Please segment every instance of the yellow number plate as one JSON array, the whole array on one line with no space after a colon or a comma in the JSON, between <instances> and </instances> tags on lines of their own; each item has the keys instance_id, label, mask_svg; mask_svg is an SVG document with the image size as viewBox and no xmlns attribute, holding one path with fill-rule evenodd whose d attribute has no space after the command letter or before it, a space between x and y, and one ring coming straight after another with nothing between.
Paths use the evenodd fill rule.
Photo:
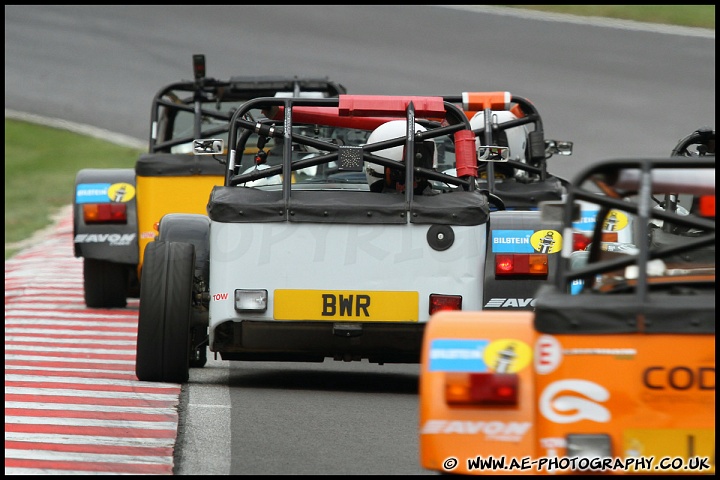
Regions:
<instances>
[{"instance_id":1,"label":"yellow number plate","mask_svg":"<svg viewBox=\"0 0 720 480\"><path fill-rule=\"evenodd\" d=\"M697 457L709 457L711 469L700 472L681 471L689 473L714 473L715 449L715 429L629 429L624 431L625 456L656 457L652 468L659 465L661 459L665 457L685 459L684 465L688 465L686 460ZM650 470L654 473L662 473L662 470Z\"/></svg>"},{"instance_id":2,"label":"yellow number plate","mask_svg":"<svg viewBox=\"0 0 720 480\"><path fill-rule=\"evenodd\" d=\"M318 290L292 290L282 289L274 291L274 318L280 320L352 321L362 322L379 321L403 321L418 322L419 296L417 292L399 291L362 291Z\"/></svg>"}]
</instances>

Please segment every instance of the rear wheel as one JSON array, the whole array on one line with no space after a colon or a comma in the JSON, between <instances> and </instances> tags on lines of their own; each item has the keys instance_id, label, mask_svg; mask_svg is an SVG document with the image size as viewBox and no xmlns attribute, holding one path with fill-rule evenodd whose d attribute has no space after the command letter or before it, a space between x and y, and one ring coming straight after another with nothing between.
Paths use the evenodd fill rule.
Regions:
<instances>
[{"instance_id":1,"label":"rear wheel","mask_svg":"<svg viewBox=\"0 0 720 480\"><path fill-rule=\"evenodd\" d=\"M140 289L140 298L136 360L136 373L139 380L178 383L186 382L189 378L192 302L193 277L195 265L195 250L193 245L188 243L153 241L146 246Z\"/></svg>"},{"instance_id":2,"label":"rear wheel","mask_svg":"<svg viewBox=\"0 0 720 480\"><path fill-rule=\"evenodd\" d=\"M129 276L129 269L128 265L101 260L89 259L85 258L83 266L84 286L84 296L87 307L92 308L122 308L126 307L127 303Z\"/></svg>"}]
</instances>

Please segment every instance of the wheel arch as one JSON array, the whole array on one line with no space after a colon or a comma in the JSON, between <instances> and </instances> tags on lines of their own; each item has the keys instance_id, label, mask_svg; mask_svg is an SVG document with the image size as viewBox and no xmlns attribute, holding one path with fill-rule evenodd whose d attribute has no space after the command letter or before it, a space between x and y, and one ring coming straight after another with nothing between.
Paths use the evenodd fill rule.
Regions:
<instances>
[{"instance_id":1,"label":"wheel arch","mask_svg":"<svg viewBox=\"0 0 720 480\"><path fill-rule=\"evenodd\" d=\"M171 213L162 217L159 226L159 232L157 240L168 242L177 242L190 243L195 246L195 254L196 258L195 267L195 272L204 280L206 285L209 283L209 238L210 220L208 216L196 214Z\"/></svg>"}]
</instances>

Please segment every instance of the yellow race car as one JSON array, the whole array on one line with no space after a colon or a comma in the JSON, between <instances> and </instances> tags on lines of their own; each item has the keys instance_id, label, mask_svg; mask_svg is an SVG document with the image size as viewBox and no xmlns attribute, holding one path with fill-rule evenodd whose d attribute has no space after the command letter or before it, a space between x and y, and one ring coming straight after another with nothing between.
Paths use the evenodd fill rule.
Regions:
<instances>
[{"instance_id":1,"label":"yellow race car","mask_svg":"<svg viewBox=\"0 0 720 480\"><path fill-rule=\"evenodd\" d=\"M195 138L227 139L230 118L235 110L251 99L259 97L288 96L333 97L346 92L345 87L326 78L309 78L270 76L235 76L226 81L206 77L205 55L193 55L194 80L172 83L159 90L152 101L148 152L141 155L133 169L104 169L88 168L78 171L75 182L74 219L74 256L84 258L84 296L86 305L91 308L124 308L128 297L138 297L145 246L158 235L157 225L163 215L170 213L205 214L208 196L213 186L224 184L226 168L224 164L209 156L194 155L193 148ZM199 263L207 263L207 258L200 258ZM210 148L219 146L217 140ZM260 115L257 110L248 114Z\"/></svg>"}]
</instances>

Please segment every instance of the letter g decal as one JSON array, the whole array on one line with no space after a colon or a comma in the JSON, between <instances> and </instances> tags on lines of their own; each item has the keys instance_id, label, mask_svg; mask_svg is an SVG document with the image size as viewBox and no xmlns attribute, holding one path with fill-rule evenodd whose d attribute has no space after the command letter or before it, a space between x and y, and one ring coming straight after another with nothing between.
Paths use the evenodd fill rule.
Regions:
<instances>
[{"instance_id":1,"label":"letter g decal","mask_svg":"<svg viewBox=\"0 0 720 480\"><path fill-rule=\"evenodd\" d=\"M596 402L603 402L609 399L609 392L603 387L593 382L577 379L570 379L554 382L546 387L539 400L539 407L543 416L553 422L563 424L577 422L583 420L589 420L601 423L609 422L611 416L609 410ZM575 395L557 395L561 392L571 392Z\"/></svg>"}]
</instances>

